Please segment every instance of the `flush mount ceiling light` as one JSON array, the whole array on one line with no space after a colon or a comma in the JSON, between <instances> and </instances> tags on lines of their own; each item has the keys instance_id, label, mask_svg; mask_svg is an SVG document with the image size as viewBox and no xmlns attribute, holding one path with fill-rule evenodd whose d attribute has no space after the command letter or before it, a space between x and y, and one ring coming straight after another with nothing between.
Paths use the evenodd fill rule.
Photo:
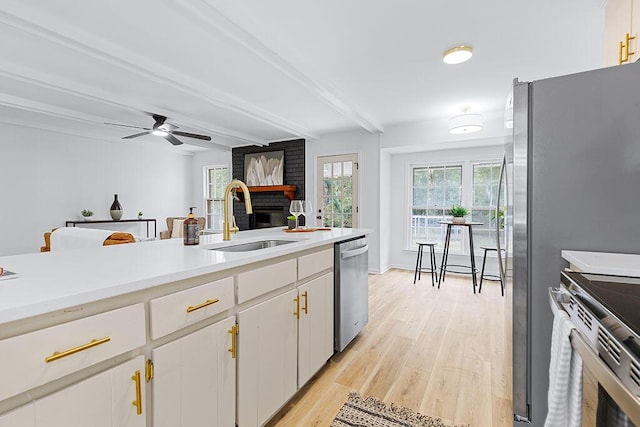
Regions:
<instances>
[{"instance_id":1,"label":"flush mount ceiling light","mask_svg":"<svg viewBox=\"0 0 640 427\"><path fill-rule=\"evenodd\" d=\"M463 113L464 114L452 117L449 121L449 133L454 134L464 134L471 133L479 131L483 128L483 119L481 114L469 114L469 106L462 109Z\"/></svg>"},{"instance_id":2,"label":"flush mount ceiling light","mask_svg":"<svg viewBox=\"0 0 640 427\"><path fill-rule=\"evenodd\" d=\"M447 64L459 64L465 62L470 59L473 53L472 47L461 45L449 49L443 53L443 61Z\"/></svg>"}]
</instances>

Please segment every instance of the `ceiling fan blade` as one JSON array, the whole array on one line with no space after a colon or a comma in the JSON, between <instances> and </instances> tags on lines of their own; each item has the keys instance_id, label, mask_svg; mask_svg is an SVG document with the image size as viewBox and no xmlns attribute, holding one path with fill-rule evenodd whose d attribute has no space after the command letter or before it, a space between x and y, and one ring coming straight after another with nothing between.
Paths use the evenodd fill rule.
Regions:
<instances>
[{"instance_id":1,"label":"ceiling fan blade","mask_svg":"<svg viewBox=\"0 0 640 427\"><path fill-rule=\"evenodd\" d=\"M108 123L106 122L103 124L116 126L130 128L147 130L151 130L152 129L148 128L136 126L127 125L114 123Z\"/></svg>"},{"instance_id":2,"label":"ceiling fan blade","mask_svg":"<svg viewBox=\"0 0 640 427\"><path fill-rule=\"evenodd\" d=\"M209 136L202 135L185 132L179 131L172 131L171 133L175 135L187 137L192 138L209 141L211 140L211 137Z\"/></svg>"},{"instance_id":3,"label":"ceiling fan blade","mask_svg":"<svg viewBox=\"0 0 640 427\"><path fill-rule=\"evenodd\" d=\"M173 136L174 135L169 134L166 136L164 136L164 138L174 145L182 145L183 143L183 142Z\"/></svg>"},{"instance_id":4,"label":"ceiling fan blade","mask_svg":"<svg viewBox=\"0 0 640 427\"><path fill-rule=\"evenodd\" d=\"M121 138L123 139L131 139L146 135L152 132L147 131L145 132L143 132L127 136L123 137Z\"/></svg>"},{"instance_id":5,"label":"ceiling fan blade","mask_svg":"<svg viewBox=\"0 0 640 427\"><path fill-rule=\"evenodd\" d=\"M154 126L153 124L153 129L156 129L164 124L167 118L164 116L155 114L152 116L155 121Z\"/></svg>"}]
</instances>

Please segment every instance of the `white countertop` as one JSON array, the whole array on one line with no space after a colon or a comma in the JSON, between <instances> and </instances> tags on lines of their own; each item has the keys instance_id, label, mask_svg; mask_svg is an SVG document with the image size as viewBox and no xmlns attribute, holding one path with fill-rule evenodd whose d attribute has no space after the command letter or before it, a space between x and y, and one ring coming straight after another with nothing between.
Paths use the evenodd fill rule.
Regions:
<instances>
[{"instance_id":1,"label":"white countertop","mask_svg":"<svg viewBox=\"0 0 640 427\"><path fill-rule=\"evenodd\" d=\"M605 274L623 276L640 277L640 255L634 254L609 253L601 252L573 251L569 250L561 250L561 257L584 272L599 274Z\"/></svg>"},{"instance_id":2,"label":"white countertop","mask_svg":"<svg viewBox=\"0 0 640 427\"><path fill-rule=\"evenodd\" d=\"M370 234L371 229L333 229L326 231L298 233L284 233L282 227L241 232L232 236L231 241L223 242L220 234L201 236L199 246L184 246L182 239L171 239L57 252L39 253L0 257L0 266L17 273L17 278L0 282L0 324L18 320L153 287L158 285L220 271L332 243ZM296 242L271 248L246 252L220 252L208 248L230 245L266 239L292 240Z\"/></svg>"}]
</instances>

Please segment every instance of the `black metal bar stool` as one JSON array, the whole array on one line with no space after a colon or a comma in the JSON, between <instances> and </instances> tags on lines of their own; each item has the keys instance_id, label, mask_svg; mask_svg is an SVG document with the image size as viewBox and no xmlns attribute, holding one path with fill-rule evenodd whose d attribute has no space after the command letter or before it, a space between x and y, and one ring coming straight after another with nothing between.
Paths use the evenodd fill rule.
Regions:
<instances>
[{"instance_id":1,"label":"black metal bar stool","mask_svg":"<svg viewBox=\"0 0 640 427\"><path fill-rule=\"evenodd\" d=\"M495 281L499 281L501 286L501 293L504 297L504 284L500 275L484 274L486 261L487 252L496 252L500 257L503 251L505 250L501 248L501 252L499 255L497 247L487 247L483 246L480 248L484 250L482 266L480 278L479 288L478 292L481 293L483 279L486 277L486 280Z\"/></svg>"},{"instance_id":2,"label":"black metal bar stool","mask_svg":"<svg viewBox=\"0 0 640 427\"><path fill-rule=\"evenodd\" d=\"M421 277L421 272L430 272L432 280L432 286L435 286L435 283L438 279L437 267L434 246L438 243L432 242L425 242L417 241L416 243L418 246L418 251L416 263L416 267L414 275L414 285L416 282L416 276L419 281ZM430 270L428 271L423 270L422 266L423 250L423 246L428 246L430 254Z\"/></svg>"}]
</instances>

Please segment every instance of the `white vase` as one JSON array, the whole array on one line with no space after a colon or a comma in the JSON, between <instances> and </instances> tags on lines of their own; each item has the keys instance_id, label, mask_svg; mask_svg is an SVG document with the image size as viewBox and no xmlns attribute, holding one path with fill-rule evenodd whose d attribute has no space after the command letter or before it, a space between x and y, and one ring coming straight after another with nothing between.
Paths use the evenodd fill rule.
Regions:
<instances>
[{"instance_id":1,"label":"white vase","mask_svg":"<svg viewBox=\"0 0 640 427\"><path fill-rule=\"evenodd\" d=\"M465 221L465 217L453 217L452 219L452 223L457 224L464 224L466 220Z\"/></svg>"}]
</instances>

